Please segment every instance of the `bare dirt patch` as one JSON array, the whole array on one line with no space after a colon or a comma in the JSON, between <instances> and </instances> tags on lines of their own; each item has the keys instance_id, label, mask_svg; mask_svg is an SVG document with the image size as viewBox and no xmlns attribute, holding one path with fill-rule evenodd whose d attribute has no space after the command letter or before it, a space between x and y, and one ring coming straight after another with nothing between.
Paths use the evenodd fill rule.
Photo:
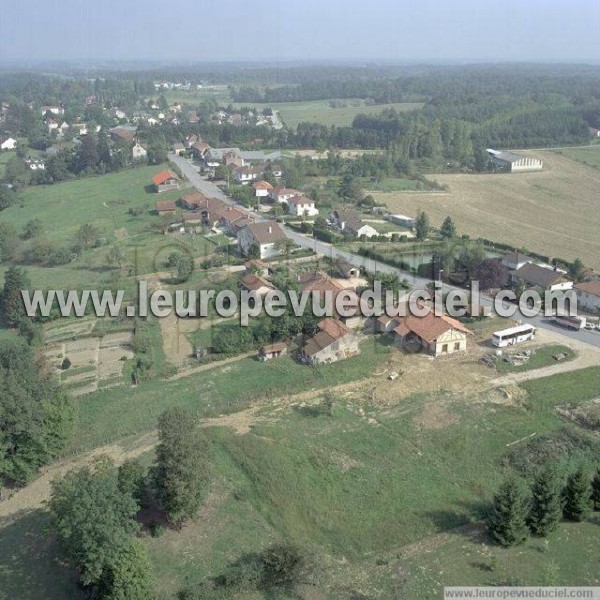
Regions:
<instances>
[{"instance_id":1,"label":"bare dirt patch","mask_svg":"<svg viewBox=\"0 0 600 600\"><path fill-rule=\"evenodd\" d=\"M597 209L600 202L600 189L597 170L550 151L523 151L544 161L544 170L536 173L508 174L480 174L432 175L433 179L448 186L448 193L373 193L377 202L385 203L394 212L413 215L419 210L427 212L437 227L448 214L454 219L460 232L512 244L519 248L524 247L542 254L572 260L579 256L589 266L600 269L600 214Z\"/></svg>"}]
</instances>

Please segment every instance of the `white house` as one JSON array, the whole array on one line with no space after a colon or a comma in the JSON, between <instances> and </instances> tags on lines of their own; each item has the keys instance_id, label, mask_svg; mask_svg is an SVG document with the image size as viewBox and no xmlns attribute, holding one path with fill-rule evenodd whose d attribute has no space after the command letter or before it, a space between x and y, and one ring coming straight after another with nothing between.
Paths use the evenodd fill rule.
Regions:
<instances>
[{"instance_id":1,"label":"white house","mask_svg":"<svg viewBox=\"0 0 600 600\"><path fill-rule=\"evenodd\" d=\"M274 188L269 193L269 197L274 201L282 203L283 202L287 202L291 197L303 195L301 194L303 193L295 189L289 188Z\"/></svg>"},{"instance_id":2,"label":"white house","mask_svg":"<svg viewBox=\"0 0 600 600\"><path fill-rule=\"evenodd\" d=\"M273 221L265 221L250 223L239 230L237 236L240 247L244 254L249 255L254 247L258 247L258 257L261 259L271 258L281 253L277 243L286 239L285 234L279 225Z\"/></svg>"},{"instance_id":3,"label":"white house","mask_svg":"<svg viewBox=\"0 0 600 600\"><path fill-rule=\"evenodd\" d=\"M50 113L56 115L62 116L65 112L63 108L58 106L42 106L41 108L41 112L42 116L47 115L45 114Z\"/></svg>"},{"instance_id":4,"label":"white house","mask_svg":"<svg viewBox=\"0 0 600 600\"><path fill-rule=\"evenodd\" d=\"M364 223L355 209L341 209L333 212L332 217L334 222L340 230L351 233L358 238L362 236L369 238L378 235L377 230L368 224Z\"/></svg>"},{"instance_id":5,"label":"white house","mask_svg":"<svg viewBox=\"0 0 600 600\"><path fill-rule=\"evenodd\" d=\"M143 159L147 157L147 151L145 147L143 146L136 140L132 148L132 158L135 160L139 160Z\"/></svg>"},{"instance_id":6,"label":"white house","mask_svg":"<svg viewBox=\"0 0 600 600\"><path fill-rule=\"evenodd\" d=\"M158 124L159 122L159 120L151 116L147 118L147 124L150 126L154 126Z\"/></svg>"},{"instance_id":7,"label":"white house","mask_svg":"<svg viewBox=\"0 0 600 600\"><path fill-rule=\"evenodd\" d=\"M269 182L260 180L262 181L257 181L252 184L252 186L255 191L255 197L267 197L273 188L273 187Z\"/></svg>"},{"instance_id":8,"label":"white house","mask_svg":"<svg viewBox=\"0 0 600 600\"><path fill-rule=\"evenodd\" d=\"M528 262L520 268L511 273L512 280L516 282L521 282L531 288L539 288L550 291L565 290L573 289L573 281L568 278L561 272L532 263Z\"/></svg>"},{"instance_id":9,"label":"white house","mask_svg":"<svg viewBox=\"0 0 600 600\"><path fill-rule=\"evenodd\" d=\"M587 311L596 314L600 314L600 281L593 281L576 284L574 287L577 295L578 305Z\"/></svg>"},{"instance_id":10,"label":"white house","mask_svg":"<svg viewBox=\"0 0 600 600\"><path fill-rule=\"evenodd\" d=\"M17 144L17 140L11 137L0 137L0 149L3 150L13 150L16 148Z\"/></svg>"},{"instance_id":11,"label":"white house","mask_svg":"<svg viewBox=\"0 0 600 600\"><path fill-rule=\"evenodd\" d=\"M247 166L243 166L235 169L235 178L237 183L244 185L250 182L258 180L259 175L263 172L259 168Z\"/></svg>"},{"instance_id":12,"label":"white house","mask_svg":"<svg viewBox=\"0 0 600 600\"><path fill-rule=\"evenodd\" d=\"M298 217L306 216L307 217L312 217L318 215L319 212L313 200L305 196L292 196L287 202L288 204L288 212L292 215Z\"/></svg>"}]
</instances>

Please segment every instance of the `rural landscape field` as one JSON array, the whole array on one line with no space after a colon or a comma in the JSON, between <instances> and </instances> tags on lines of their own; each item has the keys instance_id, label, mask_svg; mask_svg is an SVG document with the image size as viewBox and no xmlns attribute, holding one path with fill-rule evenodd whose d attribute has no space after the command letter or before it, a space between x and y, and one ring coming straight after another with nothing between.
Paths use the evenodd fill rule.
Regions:
<instances>
[{"instance_id":1,"label":"rural landscape field","mask_svg":"<svg viewBox=\"0 0 600 600\"><path fill-rule=\"evenodd\" d=\"M445 192L393 193L373 193L374 197L394 212L409 214L422 210L430 214L435 224L440 225L449 214L466 234L511 244L517 249L533 251L543 255L571 260L579 257L595 268L600 268L600 215L597 209L600 202L600 190L598 186L598 172L595 167L579 162L579 156L592 164L599 153L597 149L559 152L537 150L524 153L544 160L544 171L537 173L507 174L431 174L430 178L447 187Z\"/></svg>"},{"instance_id":2,"label":"rural landscape field","mask_svg":"<svg viewBox=\"0 0 600 600\"><path fill-rule=\"evenodd\" d=\"M600 597L600 58L597 45L598 3L516 3L399 3L255 2L201 3L185 0L168 7L146 3L54 1L7 2L0 19L0 600L448 600L461 597Z\"/></svg>"}]
</instances>

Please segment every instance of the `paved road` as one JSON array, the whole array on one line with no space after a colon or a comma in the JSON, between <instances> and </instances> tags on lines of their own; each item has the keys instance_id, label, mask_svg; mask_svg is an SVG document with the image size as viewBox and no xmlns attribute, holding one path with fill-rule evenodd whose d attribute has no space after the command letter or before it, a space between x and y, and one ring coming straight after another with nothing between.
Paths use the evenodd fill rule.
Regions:
<instances>
[{"instance_id":1,"label":"paved road","mask_svg":"<svg viewBox=\"0 0 600 600\"><path fill-rule=\"evenodd\" d=\"M301 234L283 226L286 236L302 247L332 258L340 258L344 259L353 265L372 273L394 273L401 279L406 279L416 289L425 289L431 280L416 276L381 262L345 251L339 249L329 244ZM214 197L233 205L252 216L256 220L260 221L269 220L255 212L244 208L227 196L213 183L201 177L192 163L188 160L170 153L169 159L179 167L183 173L196 188L208 196ZM600 349L600 331L575 331L556 326L548 318L543 317L522 318L523 323L529 323L537 327L561 333L565 336ZM491 298L482 295L481 302L483 306L494 306ZM448 285L444 285L444 293L457 288Z\"/></svg>"}]
</instances>

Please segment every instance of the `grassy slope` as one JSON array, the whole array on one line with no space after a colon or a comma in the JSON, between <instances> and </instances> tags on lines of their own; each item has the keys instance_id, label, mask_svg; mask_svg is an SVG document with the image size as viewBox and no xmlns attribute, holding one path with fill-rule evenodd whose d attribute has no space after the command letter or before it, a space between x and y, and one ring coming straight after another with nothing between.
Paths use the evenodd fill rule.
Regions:
<instances>
[{"instance_id":1,"label":"grassy slope","mask_svg":"<svg viewBox=\"0 0 600 600\"><path fill-rule=\"evenodd\" d=\"M316 370L297 363L290 356L265 363L249 358L220 367L215 367L190 377L171 381L154 380L143 383L136 389L126 387L91 394L82 399L80 411L80 431L76 444L77 449L89 449L129 435L145 432L154 427L159 415L165 408L175 405L186 405L202 416L214 416L243 409L253 401L263 398L274 398L312 389L324 388L368 376L384 357L385 348L366 340L362 345L360 355L345 361L342 370L339 365L325 365Z\"/></svg>"},{"instance_id":2,"label":"grassy slope","mask_svg":"<svg viewBox=\"0 0 600 600\"><path fill-rule=\"evenodd\" d=\"M141 167L99 177L71 181L49 186L33 186L23 191L23 202L14 205L2 212L3 221L11 223L20 231L30 219L37 217L44 223L45 235L59 245L72 245L76 231L82 223L91 222L98 228L107 245L98 249L87 250L73 263L57 267L27 266L30 278L35 287L48 288L59 284L63 289L99 286L110 281L113 269L107 266L106 257L112 243L118 242L123 246L128 264L135 265L136 273L150 273L162 268L161 262L173 251L178 243L157 233L153 228L159 219L152 211L154 204L159 197L148 189L152 175L162 170L164 166ZM214 244L199 235L181 242L189 248L194 256L205 256L214 249ZM147 212L135 217L128 214L129 208L145 208ZM171 192L161 195L160 199L177 199L182 192ZM0 277L7 266L0 267Z\"/></svg>"},{"instance_id":3,"label":"grassy slope","mask_svg":"<svg viewBox=\"0 0 600 600\"><path fill-rule=\"evenodd\" d=\"M248 435L232 435L228 429L211 428L216 466L216 481L202 520L180 536L168 532L164 539L148 541L161 591L173 593L178 587L173 578L191 583L219 573L245 551L257 551L275 537L287 537L317 548L326 567L323 598L341 598L351 590L373 594L374 599L392 597L398 567L406 574L406 597L438 598L442 584L488 584L513 579L524 584L549 584L552 570L560 583L593 584L596 576L597 557L593 550L596 524L564 525L550 538L548 554L543 555L545 544L534 539L521 548L502 550L486 543L485 535L474 540L458 532L449 538L449 545L438 552L435 535L478 520L502 476L501 461L508 451L506 445L532 434L556 431L565 425L551 410L558 400L594 397L600 383L600 369L590 369L577 375L567 374L527 383L529 398L524 407L500 406L478 402L482 398L452 399L442 392L434 397L412 396L394 410L367 408L364 416L338 397L332 418L299 406L280 416L275 423L256 424ZM428 407L445 403L450 414L461 419L434 430L415 425L415 421ZM498 556L495 573L486 566L491 555Z\"/></svg>"}]
</instances>

